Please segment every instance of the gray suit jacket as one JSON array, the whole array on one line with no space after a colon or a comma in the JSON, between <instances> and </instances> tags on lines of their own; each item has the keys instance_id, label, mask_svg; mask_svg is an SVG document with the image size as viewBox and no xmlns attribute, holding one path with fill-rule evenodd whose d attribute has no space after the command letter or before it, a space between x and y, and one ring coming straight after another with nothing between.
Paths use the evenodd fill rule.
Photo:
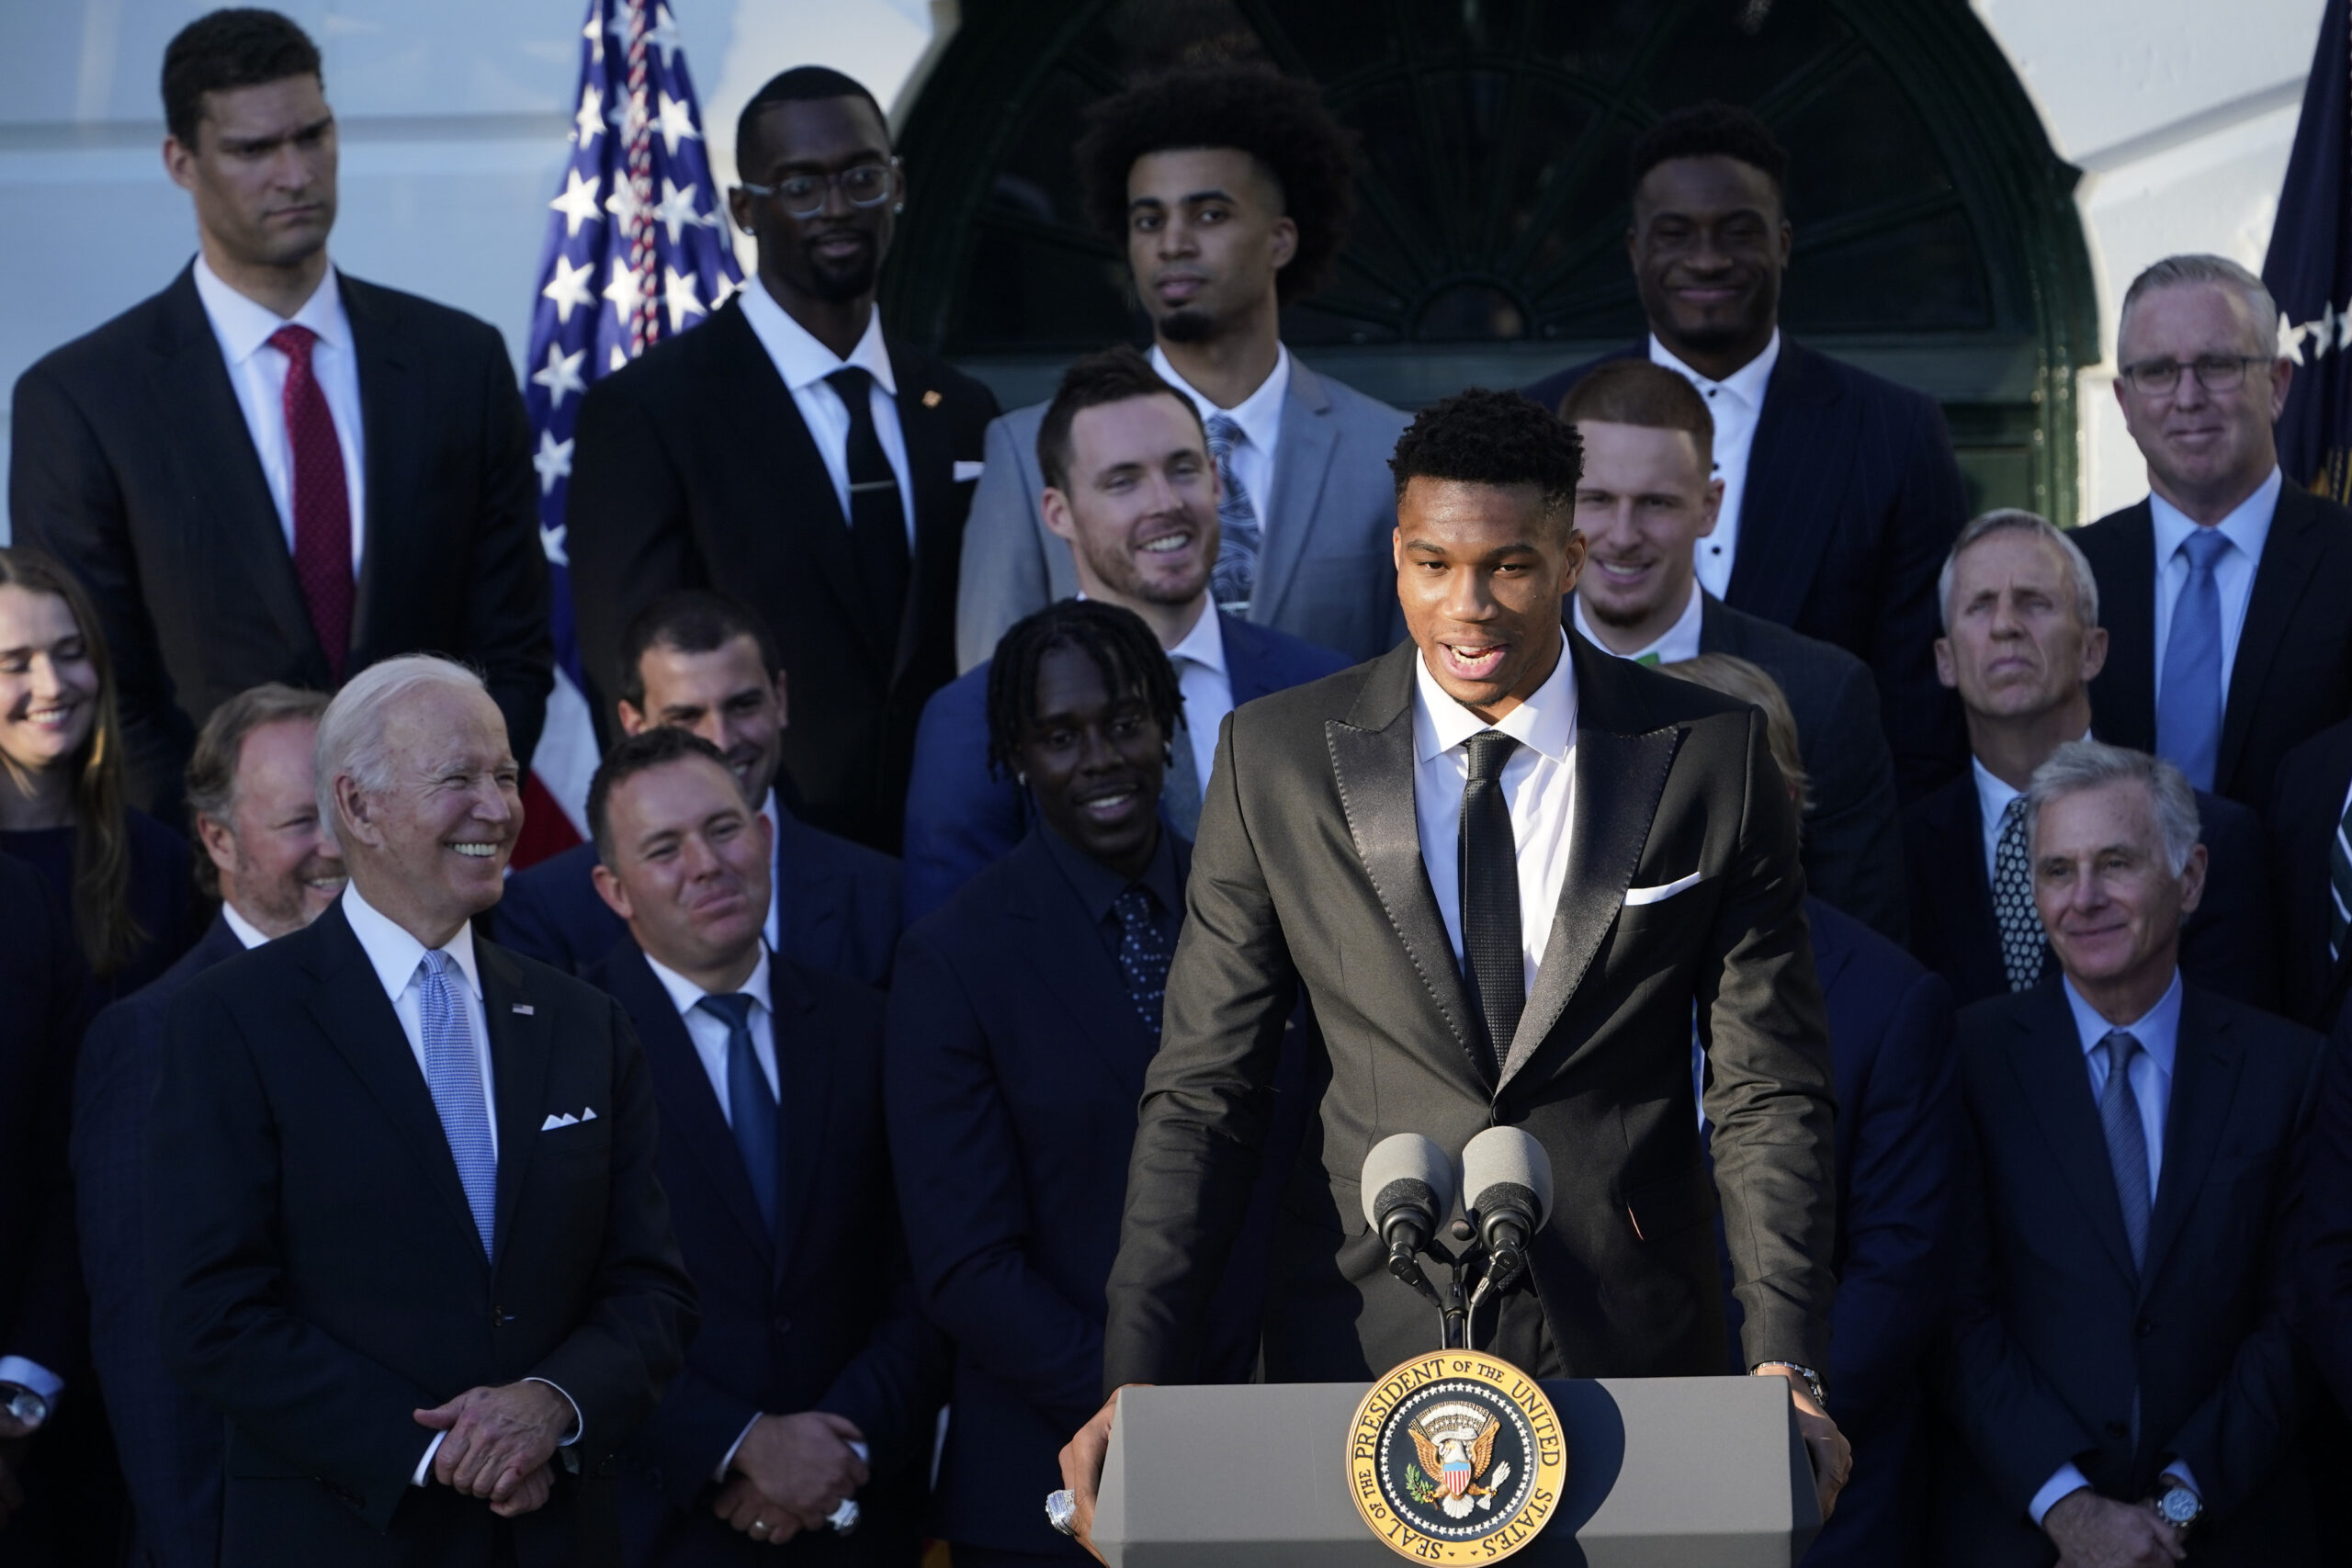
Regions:
<instances>
[{"instance_id":1,"label":"gray suit jacket","mask_svg":"<svg viewBox=\"0 0 2352 1568\"><path fill-rule=\"evenodd\" d=\"M1403 636L1390 543L1395 523L1394 487L1385 463L1409 416L1314 371L1294 355L1269 502L1261 513L1266 542L1249 619L1363 660L1386 649ZM1023 617L1080 591L1069 545L1045 529L1041 511L1043 481L1035 446L1046 405L1040 402L1000 416L986 430L984 470L975 490L965 534L956 615L958 671L967 671L990 657L1003 632Z\"/></svg>"}]
</instances>

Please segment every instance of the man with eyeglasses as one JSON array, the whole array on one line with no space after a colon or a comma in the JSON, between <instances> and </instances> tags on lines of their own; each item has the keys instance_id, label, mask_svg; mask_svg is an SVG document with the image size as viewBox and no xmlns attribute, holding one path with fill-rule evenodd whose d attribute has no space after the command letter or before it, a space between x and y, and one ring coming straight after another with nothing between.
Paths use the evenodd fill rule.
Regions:
<instances>
[{"instance_id":1,"label":"man with eyeglasses","mask_svg":"<svg viewBox=\"0 0 2352 1568\"><path fill-rule=\"evenodd\" d=\"M2073 536L2096 573L2110 651L2090 689L2096 731L2104 740L2160 754L2179 766L2194 786L2264 811L2281 756L2301 740L2352 713L2352 513L2280 473L2272 427L2285 402L2293 367L2278 353L2276 304L2259 278L2236 263L2215 255L2166 257L2139 274L2124 296L2119 330L2117 401L2147 465L2151 495Z\"/></svg>"},{"instance_id":2,"label":"man with eyeglasses","mask_svg":"<svg viewBox=\"0 0 2352 1568\"><path fill-rule=\"evenodd\" d=\"M928 695L955 674L955 600L965 523L996 401L986 387L907 344L887 340L876 308L876 281L909 191L882 110L862 85L833 70L805 65L778 74L752 97L739 119L732 219L758 243L756 277L695 330L671 338L594 386L582 407L567 522L574 604L587 674L608 704L621 685L621 634L640 608L671 589L718 587L754 607L776 632L783 663L796 677L777 791L805 822L894 854L898 850L916 725Z\"/></svg>"}]
</instances>

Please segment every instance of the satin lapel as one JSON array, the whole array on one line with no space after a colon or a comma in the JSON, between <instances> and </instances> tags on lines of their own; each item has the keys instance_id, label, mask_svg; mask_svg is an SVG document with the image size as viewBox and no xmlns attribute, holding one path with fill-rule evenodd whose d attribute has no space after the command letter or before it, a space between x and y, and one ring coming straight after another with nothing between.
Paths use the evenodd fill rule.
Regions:
<instances>
[{"instance_id":1,"label":"satin lapel","mask_svg":"<svg viewBox=\"0 0 2352 1568\"><path fill-rule=\"evenodd\" d=\"M898 392L896 400L912 492L907 499L913 520L911 569L895 639L892 677L894 682L906 670L922 644L923 584L933 573L953 584L958 569L964 513L955 506L954 458L944 402L926 406L923 373L893 350L891 359Z\"/></svg>"},{"instance_id":2,"label":"satin lapel","mask_svg":"<svg viewBox=\"0 0 2352 1568\"><path fill-rule=\"evenodd\" d=\"M1351 839L1374 891L1475 1078L1484 1087L1492 1074L1483 1062L1483 1034L1469 1024L1474 1012L1421 856L1414 788L1413 660L1419 658L1418 648L1407 642L1379 659L1347 720L1326 721L1327 744Z\"/></svg>"},{"instance_id":3,"label":"satin lapel","mask_svg":"<svg viewBox=\"0 0 2352 1568\"><path fill-rule=\"evenodd\" d=\"M1955 864L1960 886L1956 897L1938 900L1944 918L1953 924L1952 955L1964 981L1976 995L1992 996L2007 992L2007 981L1990 885L1985 874L1982 851L1983 834L1982 807L1972 771L1955 784L1952 817L1941 826L1947 848L1946 863Z\"/></svg>"},{"instance_id":4,"label":"satin lapel","mask_svg":"<svg viewBox=\"0 0 2352 1568\"><path fill-rule=\"evenodd\" d=\"M443 542L423 533L434 510L417 489L429 474L414 445L419 433L431 430L435 420L408 364L408 349L384 317L370 286L341 278L345 311L352 326L360 389L365 445L366 536L355 598L350 652L370 649L371 628L398 619L396 607L432 588L428 574L447 568L437 548ZM412 547L397 550L378 548L394 528L417 534Z\"/></svg>"},{"instance_id":5,"label":"satin lapel","mask_svg":"<svg viewBox=\"0 0 2352 1568\"><path fill-rule=\"evenodd\" d=\"M475 951L482 986L482 1003L492 1059L499 1146L495 1237L501 1257L521 1191L527 1182L546 1116L553 1108L548 1102L554 999L544 986L532 986L514 959L493 944L477 938ZM598 1109L600 1115L612 1115L614 1108L609 1103Z\"/></svg>"},{"instance_id":6,"label":"satin lapel","mask_svg":"<svg viewBox=\"0 0 2352 1568\"><path fill-rule=\"evenodd\" d=\"M2179 1235L2202 1190L2229 1120L2242 1074L2244 1048L2233 1038L2226 1018L2209 1007L2199 991L2184 991L2158 1190L2153 1210L2142 1289L2143 1297Z\"/></svg>"},{"instance_id":7,"label":"satin lapel","mask_svg":"<svg viewBox=\"0 0 2352 1568\"><path fill-rule=\"evenodd\" d=\"M780 1280L792 1256L817 1184L825 1147L832 1078L831 1042L820 1037L814 1017L815 1001L785 965L771 964L771 1005L779 1087L779 1163L775 1237L775 1278Z\"/></svg>"},{"instance_id":8,"label":"satin lapel","mask_svg":"<svg viewBox=\"0 0 2352 1568\"><path fill-rule=\"evenodd\" d=\"M615 997L635 1025L660 1110L664 1149L688 1149L746 1240L764 1255L773 1246L773 1235L762 1219L731 1130L722 1113L707 1073L682 1018L633 941L625 941L605 962L605 976Z\"/></svg>"},{"instance_id":9,"label":"satin lapel","mask_svg":"<svg viewBox=\"0 0 2352 1568\"><path fill-rule=\"evenodd\" d=\"M1258 625L1269 625L1279 611L1306 550L1337 438L1329 397L1316 374L1294 356L1283 412L1270 497L1261 502L1260 519L1263 547L1250 618Z\"/></svg>"},{"instance_id":10,"label":"satin lapel","mask_svg":"<svg viewBox=\"0 0 2352 1568\"><path fill-rule=\"evenodd\" d=\"M2007 1055L2052 1158L2074 1190L2083 1216L2122 1276L2129 1280L2139 1275L2131 1255L2105 1137L2077 1034L2062 991L2051 987L2032 993L2030 1007L2017 1015Z\"/></svg>"},{"instance_id":11,"label":"satin lapel","mask_svg":"<svg viewBox=\"0 0 2352 1568\"><path fill-rule=\"evenodd\" d=\"M428 1086L393 1007L337 902L314 921L323 955L313 976L320 983L305 1003L330 1043L393 1123L452 1220L480 1249L473 1217Z\"/></svg>"},{"instance_id":12,"label":"satin lapel","mask_svg":"<svg viewBox=\"0 0 2352 1568\"><path fill-rule=\"evenodd\" d=\"M1022 884L1003 908L1007 918L1036 933L1014 944L1032 972L1034 995L1053 998L1070 1022L1069 1038L1085 1043L1089 1053L1112 1077L1122 1103L1139 1102L1148 1066L1159 1043L1137 1016L1133 999L1077 894L1039 838L1046 829L1039 823L1012 853L1019 858Z\"/></svg>"},{"instance_id":13,"label":"satin lapel","mask_svg":"<svg viewBox=\"0 0 2352 1568\"><path fill-rule=\"evenodd\" d=\"M1740 532L1750 547L1738 549L1725 599L1734 607L1787 626L1794 625L1807 598L1817 563L1834 531L1838 508L1821 494L1821 476L1849 471L1853 464L1838 421L1842 394L1834 381L1818 371L1812 352L1784 336L1781 354L1770 378L1751 447L1741 507Z\"/></svg>"},{"instance_id":14,"label":"satin lapel","mask_svg":"<svg viewBox=\"0 0 2352 1568\"><path fill-rule=\"evenodd\" d=\"M195 288L191 267L169 290L168 322L151 341L151 376L159 407L171 410L175 427L168 449L181 493L190 498L184 525L189 558L215 560L224 573L242 573L261 610L276 626L283 646L316 652L315 678L323 685L329 671L311 626L280 520L219 346Z\"/></svg>"},{"instance_id":15,"label":"satin lapel","mask_svg":"<svg viewBox=\"0 0 2352 1568\"><path fill-rule=\"evenodd\" d=\"M2245 750L2253 715L2278 649L2304 594L2314 580L2325 540L2320 513L2305 505L2303 493L2291 486L2283 488L2256 573L2231 676L2216 765L2216 794L2232 779ZM2352 613L2352 607L2338 605L2337 615Z\"/></svg>"},{"instance_id":16,"label":"satin lapel","mask_svg":"<svg viewBox=\"0 0 2352 1568\"><path fill-rule=\"evenodd\" d=\"M2097 527L2117 529L2120 537L2096 563L2102 623L2110 630L2110 657L2092 687L2098 739L2142 750L2152 748L2155 733L2154 570L2152 513L2145 500Z\"/></svg>"}]
</instances>

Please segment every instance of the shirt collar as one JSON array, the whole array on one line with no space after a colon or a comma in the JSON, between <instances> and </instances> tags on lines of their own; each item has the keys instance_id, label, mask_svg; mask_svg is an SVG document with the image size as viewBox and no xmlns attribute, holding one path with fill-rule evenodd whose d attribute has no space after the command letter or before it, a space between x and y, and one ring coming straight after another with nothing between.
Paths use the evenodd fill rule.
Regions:
<instances>
[{"instance_id":1,"label":"shirt collar","mask_svg":"<svg viewBox=\"0 0 2352 1568\"><path fill-rule=\"evenodd\" d=\"M1204 604L1193 626L1178 644L1166 650L1170 662L1178 664L1181 675L1182 661L1186 660L1223 675L1227 670L1220 612L1211 604Z\"/></svg>"},{"instance_id":2,"label":"shirt collar","mask_svg":"<svg viewBox=\"0 0 2352 1568\"><path fill-rule=\"evenodd\" d=\"M427 950L413 935L372 907L361 894L356 877L348 882L343 897L345 914L388 996L397 998L413 980ZM463 975L470 993L479 1000L482 994L470 922L464 922L443 949Z\"/></svg>"},{"instance_id":3,"label":"shirt collar","mask_svg":"<svg viewBox=\"0 0 2352 1568\"><path fill-rule=\"evenodd\" d=\"M2174 1071L2183 991L2177 965L2165 995L2142 1018L2123 1025L2110 1023L2078 993L2070 977L2063 978L2063 987L2075 1023L2082 1051L2086 1056L2099 1046L2109 1033L2120 1029L2134 1034L2141 1047L2168 1077Z\"/></svg>"},{"instance_id":4,"label":"shirt collar","mask_svg":"<svg viewBox=\"0 0 2352 1568\"><path fill-rule=\"evenodd\" d=\"M271 939L245 918L229 901L223 900L220 910L224 922L237 938L244 949L249 951L265 944Z\"/></svg>"},{"instance_id":5,"label":"shirt collar","mask_svg":"<svg viewBox=\"0 0 2352 1568\"><path fill-rule=\"evenodd\" d=\"M1149 358L1155 372L1191 399L1204 420L1220 414L1235 422L1247 440L1263 453L1272 454L1280 433L1281 416L1291 372L1291 360L1286 346L1278 343L1277 363L1270 374L1251 394L1231 409L1222 409L1177 373L1160 346L1155 343Z\"/></svg>"},{"instance_id":6,"label":"shirt collar","mask_svg":"<svg viewBox=\"0 0 2352 1568\"><path fill-rule=\"evenodd\" d=\"M1415 654L1415 736L1417 761L1425 762L1461 746L1472 736L1492 728L1555 761L1565 763L1574 737L1576 694L1571 655L1563 632L1561 651L1553 672L1528 699L1491 726L1446 694L1428 670L1426 657Z\"/></svg>"},{"instance_id":7,"label":"shirt collar","mask_svg":"<svg viewBox=\"0 0 2352 1568\"><path fill-rule=\"evenodd\" d=\"M2283 486L2282 472L2275 465L2267 479L2248 498L2214 525L2252 562L2259 559ZM2159 570L2173 558L2188 536L2201 527L2162 497L2152 491L2149 500Z\"/></svg>"},{"instance_id":8,"label":"shirt collar","mask_svg":"<svg viewBox=\"0 0 2352 1568\"><path fill-rule=\"evenodd\" d=\"M1760 408L1781 346L1781 333L1777 326L1762 353L1721 381L1713 380L1687 365L1665 347L1654 333L1648 339L1650 363L1676 371L1698 386L1714 388L1728 393L1749 409Z\"/></svg>"},{"instance_id":9,"label":"shirt collar","mask_svg":"<svg viewBox=\"0 0 2352 1568\"><path fill-rule=\"evenodd\" d=\"M315 291L291 318L281 319L275 311L243 295L217 276L199 254L194 264L194 281L203 308L231 365L242 364L266 344L271 335L287 324L303 325L332 347L349 351L353 344L347 315L341 301L337 271L330 265Z\"/></svg>"},{"instance_id":10,"label":"shirt collar","mask_svg":"<svg viewBox=\"0 0 2352 1568\"><path fill-rule=\"evenodd\" d=\"M787 313L773 298L756 276L738 295L745 316L790 391L798 391L849 366L865 369L887 394L896 397L897 389L889 357L884 343L878 308L870 314L867 328L846 359L836 355Z\"/></svg>"},{"instance_id":11,"label":"shirt collar","mask_svg":"<svg viewBox=\"0 0 2352 1568\"><path fill-rule=\"evenodd\" d=\"M1182 909L1182 888L1176 876L1173 833L1163 823L1153 855L1143 874L1131 883L1070 843L1041 818L1035 829L1043 834L1048 852L1091 918L1098 924L1114 914L1115 902L1131 886L1142 886L1155 896L1165 913Z\"/></svg>"},{"instance_id":12,"label":"shirt collar","mask_svg":"<svg viewBox=\"0 0 2352 1568\"><path fill-rule=\"evenodd\" d=\"M690 1014L709 993L695 982L663 964L650 953L645 954L648 964L682 1018ZM770 1010L770 963L766 946L763 941L754 968L739 992L752 998L757 1010Z\"/></svg>"},{"instance_id":13,"label":"shirt collar","mask_svg":"<svg viewBox=\"0 0 2352 1568\"><path fill-rule=\"evenodd\" d=\"M1572 596L1572 614L1576 630L1597 649L1614 657L1638 660L1654 654L1656 664L1675 663L1700 657L1704 591L1694 577L1685 609L1674 623L1651 644L1630 654L1618 654L1599 637L1587 618L1580 595Z\"/></svg>"},{"instance_id":14,"label":"shirt collar","mask_svg":"<svg viewBox=\"0 0 2352 1568\"><path fill-rule=\"evenodd\" d=\"M1979 800L1981 817L1988 830L1995 827L2011 801L2023 794L1992 773L1972 752L1971 768ZM2093 732L2086 730L2081 738L2086 743L2095 739Z\"/></svg>"}]
</instances>

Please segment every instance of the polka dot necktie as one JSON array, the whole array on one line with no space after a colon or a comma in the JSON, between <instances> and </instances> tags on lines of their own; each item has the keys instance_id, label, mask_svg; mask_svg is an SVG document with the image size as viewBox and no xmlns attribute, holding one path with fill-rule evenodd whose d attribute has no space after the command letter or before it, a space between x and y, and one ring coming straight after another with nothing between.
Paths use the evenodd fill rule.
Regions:
<instances>
[{"instance_id":1,"label":"polka dot necktie","mask_svg":"<svg viewBox=\"0 0 2352 1568\"><path fill-rule=\"evenodd\" d=\"M1144 888L1131 886L1118 896L1113 909L1122 927L1118 963L1134 1007L1156 1044L1161 1031L1167 979L1173 952L1155 916L1155 899Z\"/></svg>"},{"instance_id":2,"label":"polka dot necktie","mask_svg":"<svg viewBox=\"0 0 2352 1568\"><path fill-rule=\"evenodd\" d=\"M2024 796L2011 799L2003 814L1996 853L1993 894L2004 969L2010 991L2029 990L2040 982L2047 951L2044 932L2033 897L2030 861L2026 837Z\"/></svg>"}]
</instances>

